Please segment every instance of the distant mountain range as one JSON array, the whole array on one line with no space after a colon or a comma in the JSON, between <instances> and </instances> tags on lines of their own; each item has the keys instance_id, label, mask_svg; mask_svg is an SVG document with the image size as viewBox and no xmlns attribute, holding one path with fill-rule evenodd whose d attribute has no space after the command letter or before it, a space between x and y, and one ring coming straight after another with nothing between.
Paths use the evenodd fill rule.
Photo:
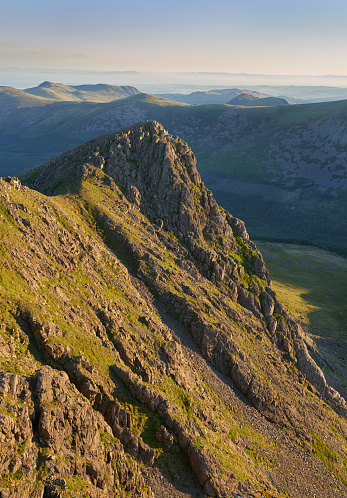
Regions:
<instances>
[{"instance_id":1,"label":"distant mountain range","mask_svg":"<svg viewBox=\"0 0 347 498\"><path fill-rule=\"evenodd\" d=\"M139 90L131 86L116 86L104 84L70 86L68 86L63 84L46 81L37 87L27 89L23 92L33 95L57 101L74 101L78 102L82 101L97 102L108 102L128 97L129 96L139 94Z\"/></svg>"},{"instance_id":2,"label":"distant mountain range","mask_svg":"<svg viewBox=\"0 0 347 498\"><path fill-rule=\"evenodd\" d=\"M103 84L89 85L69 86L59 83L55 83L46 81L36 87L20 90L10 87L4 86L0 87L0 113L3 112L4 107L9 108L16 108L40 106L55 102L85 102L85 101L98 103L107 102L124 98L141 93L136 88L129 86L115 86Z\"/></svg>"},{"instance_id":3,"label":"distant mountain range","mask_svg":"<svg viewBox=\"0 0 347 498\"><path fill-rule=\"evenodd\" d=\"M217 104L243 105L251 105L249 101L254 100L253 105L271 106L276 105L288 104L288 102L283 99L265 94L260 92L235 88L230 89L216 89L204 92L202 91L196 91L189 94L180 94L176 93L166 94L157 94L158 97L178 102L194 105ZM259 99L269 99L268 101L263 100L261 104Z\"/></svg>"},{"instance_id":4,"label":"distant mountain range","mask_svg":"<svg viewBox=\"0 0 347 498\"><path fill-rule=\"evenodd\" d=\"M256 85L252 84L244 90L239 87L234 87L227 89L216 88L212 90L208 90L194 91L190 93L172 93L159 92L147 89L147 92L152 93L159 97L175 101L192 104L207 104L216 103L225 104L242 93L250 91L263 94L264 97L270 97L283 98L290 104L296 104L313 103L334 101L347 99L347 88L323 86L271 85Z\"/></svg>"},{"instance_id":5,"label":"distant mountain range","mask_svg":"<svg viewBox=\"0 0 347 498\"><path fill-rule=\"evenodd\" d=\"M0 95L5 95L12 105L0 105L0 175L15 174L71 147L104 133L108 133L138 122L155 119L165 126L171 134L176 134L189 142L199 161L199 170L206 184L214 193L219 203L245 221L253 238L315 244L347 254L347 226L345 214L347 210L347 101L290 106L286 105L266 107L242 107L216 104L194 105L179 103L140 93L108 103L84 102L58 102L48 103L46 98L7 88ZM208 98L215 98L213 91Z\"/></svg>"}]
</instances>

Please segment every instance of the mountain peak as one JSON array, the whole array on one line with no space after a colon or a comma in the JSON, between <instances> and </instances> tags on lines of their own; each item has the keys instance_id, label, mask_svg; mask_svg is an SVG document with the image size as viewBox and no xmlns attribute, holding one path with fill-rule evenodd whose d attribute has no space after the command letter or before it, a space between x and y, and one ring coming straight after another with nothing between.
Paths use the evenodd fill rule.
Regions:
<instances>
[{"instance_id":1,"label":"mountain peak","mask_svg":"<svg viewBox=\"0 0 347 498\"><path fill-rule=\"evenodd\" d=\"M278 330L295 341L301 370L323 395L347 416L347 406L339 395L327 385L323 374L310 358L306 346L313 347L312 341L306 337L301 328L285 311L272 290L268 272L261 255L249 237L244 223L220 207L209 190L205 187L196 168L196 158L189 145L178 137L172 137L158 121L148 121L137 124L113 134L105 135L57 156L46 163L20 175L26 184L47 195L68 193L80 188L85 178L92 177L100 171L124 192L129 202L153 223L176 237L187 246L194 259L201 274L216 284L226 286L232 290L233 297L239 304L247 309L272 333ZM222 359L224 371L228 368Z\"/></svg>"},{"instance_id":2,"label":"mountain peak","mask_svg":"<svg viewBox=\"0 0 347 498\"><path fill-rule=\"evenodd\" d=\"M334 423L347 432L347 407L340 395L330 387L310 354L315 352L314 344L282 306L273 290L262 256L249 238L244 224L219 206L204 185L196 168L196 158L186 142L171 135L157 121L147 121L91 141L56 157L21 176L22 182L47 195L31 191L14 180L0 181L3 222L12 239L8 242L10 252L15 239L22 253L14 256L21 275L27 276L39 305L35 309L27 304L28 295L20 306L11 286L7 297L13 299L17 322L30 332L44 356L56 370L43 365L38 372L33 397L39 401L41 417L37 437L29 439L52 447L61 433L51 432L57 424L47 422L62 414L59 399L68 399L67 406L75 406L78 394L74 387L84 396L77 419L70 417L66 424L73 434L83 432L88 423L79 415L81 411L99 417L103 438L108 429L119 441L107 439L112 452L122 443L135 461L142 458L149 467L158 455L156 448L167 447L171 461L179 451L184 452L205 495L215 498L240 492L256 495L261 487L271 497L289 487L293 496L309 497L331 488L331 481L317 464L311 453L331 437L334 450L334 473L346 472L342 462L346 444L343 436L330 433ZM110 454L100 451L98 467L79 464L79 473L93 486L103 479L103 486L110 490L116 479L110 471ZM6 262L9 273L4 285L17 284L12 272L14 261ZM64 456L74 453L68 438L61 438ZM50 475L55 478L62 469L48 463ZM89 462L92 439L81 455ZM156 491L157 481L149 468L150 483ZM160 488L155 496L171 496L167 489ZM47 409L41 408L48 396L52 403ZM335 478L336 494L343 486ZM67 371L72 386L67 384L67 376L57 370ZM70 466L65 472L69 476L77 466ZM31 266L22 272L22 260ZM291 479L299 471L300 483Z\"/></svg>"},{"instance_id":3,"label":"mountain peak","mask_svg":"<svg viewBox=\"0 0 347 498\"><path fill-rule=\"evenodd\" d=\"M53 83L53 82L47 80L47 81L42 82L39 86L38 84L38 88L49 88L53 86L57 85L57 83Z\"/></svg>"},{"instance_id":4,"label":"mountain peak","mask_svg":"<svg viewBox=\"0 0 347 498\"><path fill-rule=\"evenodd\" d=\"M171 136L157 121L147 121L123 130L116 134L106 135L52 159L42 166L21 176L30 186L50 195L54 195L65 190L71 190L73 184L94 167L100 168L115 181L118 185L152 222L160 224L191 246L200 258L214 259L214 252L210 247L213 240L220 240L225 254L229 251L238 251L232 235L240 237L255 247L250 241L245 227L243 223L218 206L211 193L204 185L196 168L196 158L188 144L179 138ZM259 276L269 283L268 275L260 254L257 254L257 265ZM229 271L222 261L215 265L221 275ZM203 255L204 251L209 251L210 255ZM35 181L29 180L34 175Z\"/></svg>"},{"instance_id":5,"label":"mountain peak","mask_svg":"<svg viewBox=\"0 0 347 498\"><path fill-rule=\"evenodd\" d=\"M228 102L228 105L251 106L249 107L258 106L268 106L285 105L289 105L287 101L283 98L277 97L272 97L268 95L259 92L253 91L246 91L241 93L237 96Z\"/></svg>"}]
</instances>

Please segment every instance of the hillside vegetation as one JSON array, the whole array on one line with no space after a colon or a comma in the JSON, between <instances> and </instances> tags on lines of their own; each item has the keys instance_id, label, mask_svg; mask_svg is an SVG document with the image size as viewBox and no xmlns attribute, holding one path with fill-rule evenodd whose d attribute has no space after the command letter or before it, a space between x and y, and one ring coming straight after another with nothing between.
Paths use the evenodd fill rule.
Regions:
<instances>
[{"instance_id":1,"label":"hillside vegetation","mask_svg":"<svg viewBox=\"0 0 347 498\"><path fill-rule=\"evenodd\" d=\"M20 176L23 184L16 179L0 180L1 320L1 409L2 435L12 446L0 450L1 493L13 496L83 497L124 496L162 496L177 497L205 495L215 498L236 493L244 497L278 497L347 496L347 403L328 383L311 355L315 355L315 344L278 301L261 255L249 237L243 223L219 206L201 181L193 152L182 139L173 137L157 122L147 122L94 140L69 151Z\"/></svg>"},{"instance_id":2,"label":"hillside vegetation","mask_svg":"<svg viewBox=\"0 0 347 498\"><path fill-rule=\"evenodd\" d=\"M263 255L272 280L272 285L283 305L309 331L320 349L324 352L324 357L330 361L321 364L326 375L332 378L341 391L347 396L347 323L346 286L347 260L331 253L312 247L283 244L257 243L257 247Z\"/></svg>"}]
</instances>

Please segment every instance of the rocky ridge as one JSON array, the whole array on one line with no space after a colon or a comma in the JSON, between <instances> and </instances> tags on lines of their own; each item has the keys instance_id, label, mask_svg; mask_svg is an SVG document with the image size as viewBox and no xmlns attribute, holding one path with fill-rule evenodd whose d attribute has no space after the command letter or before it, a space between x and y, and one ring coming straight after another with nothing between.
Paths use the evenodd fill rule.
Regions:
<instances>
[{"instance_id":1,"label":"rocky ridge","mask_svg":"<svg viewBox=\"0 0 347 498\"><path fill-rule=\"evenodd\" d=\"M21 184L18 180L0 181L2 265L0 275L1 306L2 434L13 442L14 454L1 454L1 493L13 492L35 496L126 496L143 496L196 496L197 492L216 497L240 493L261 496L318 496L346 496L346 403L327 383L307 349L314 355L314 345L276 299L261 255L250 241L244 224L219 207L202 183L195 166L195 157L185 142L168 134L158 123L151 122L84 144L23 175ZM189 465L198 480L186 495L181 484L188 479ZM302 475L295 476L296 460L301 461ZM156 476L158 471L163 480L158 492Z\"/></svg>"}]
</instances>

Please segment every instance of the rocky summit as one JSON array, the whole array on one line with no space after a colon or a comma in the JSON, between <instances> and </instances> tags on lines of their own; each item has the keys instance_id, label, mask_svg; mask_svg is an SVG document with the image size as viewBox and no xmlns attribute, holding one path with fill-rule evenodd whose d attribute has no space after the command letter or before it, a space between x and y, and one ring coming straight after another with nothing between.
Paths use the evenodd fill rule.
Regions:
<instances>
[{"instance_id":1,"label":"rocky summit","mask_svg":"<svg viewBox=\"0 0 347 498\"><path fill-rule=\"evenodd\" d=\"M225 497L282 498L347 497L347 402L327 383L317 362L323 361L310 338L283 308L271 287L271 279L256 245L249 239L244 223L220 207L201 181L191 149L185 142L168 134L157 122L146 122L79 146L16 178L0 179L0 363L0 497Z\"/></svg>"}]
</instances>

